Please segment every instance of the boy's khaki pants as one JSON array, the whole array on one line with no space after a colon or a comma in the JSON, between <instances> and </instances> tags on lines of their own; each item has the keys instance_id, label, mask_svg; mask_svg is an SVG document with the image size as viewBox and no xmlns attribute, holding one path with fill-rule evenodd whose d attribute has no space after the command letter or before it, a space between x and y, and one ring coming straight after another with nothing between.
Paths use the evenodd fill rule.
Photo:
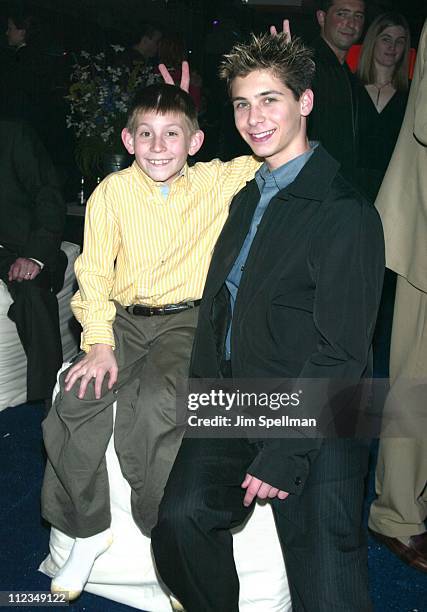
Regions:
<instances>
[{"instance_id":1,"label":"boy's khaki pants","mask_svg":"<svg viewBox=\"0 0 427 612\"><path fill-rule=\"evenodd\" d=\"M95 400L93 382L89 383L84 400L77 399L79 382L68 392L64 393L64 380L67 370L60 375L60 390L49 413L43 423L44 440L48 458L42 490L42 515L49 523L71 537L88 537L108 528L111 522L108 478L105 456L107 446L113 431L113 403L118 401L114 429L114 443L123 474L132 488L132 510L135 521L147 536L156 523L158 508L167 479L185 431L185 423L176 423L176 384L187 377L194 335L197 324L198 307L175 314L148 317L131 315L117 303L117 313L114 326L116 345L115 354L119 371L117 384L109 392L105 379L101 400Z\"/></svg>"}]
</instances>

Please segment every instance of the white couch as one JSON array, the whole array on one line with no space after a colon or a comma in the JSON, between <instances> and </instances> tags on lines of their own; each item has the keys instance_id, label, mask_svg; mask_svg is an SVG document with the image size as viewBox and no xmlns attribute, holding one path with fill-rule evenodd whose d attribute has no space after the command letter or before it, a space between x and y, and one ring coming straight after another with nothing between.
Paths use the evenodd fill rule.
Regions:
<instances>
[{"instance_id":1,"label":"white couch","mask_svg":"<svg viewBox=\"0 0 427 612\"><path fill-rule=\"evenodd\" d=\"M26 402L26 390L27 360L14 323L6 316L12 300L5 284L0 279L0 410ZM70 307L70 300L75 288L74 263L80 251L79 245L68 242L63 242L60 247L66 254L68 259L63 288L58 295L60 326L64 360L68 360L75 355L78 349L78 339L75 334L71 333L70 327L73 317Z\"/></svg>"}]
</instances>

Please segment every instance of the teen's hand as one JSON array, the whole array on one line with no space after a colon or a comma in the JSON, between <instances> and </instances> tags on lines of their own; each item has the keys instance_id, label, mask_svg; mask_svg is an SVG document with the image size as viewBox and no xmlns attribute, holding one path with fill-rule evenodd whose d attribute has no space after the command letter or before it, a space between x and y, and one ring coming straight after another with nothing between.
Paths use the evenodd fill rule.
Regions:
<instances>
[{"instance_id":1,"label":"teen's hand","mask_svg":"<svg viewBox=\"0 0 427 612\"><path fill-rule=\"evenodd\" d=\"M32 280L37 277L41 270L40 265L33 260L28 258L19 257L15 261L10 267L8 274L8 278L9 282L15 281L20 282L24 280Z\"/></svg>"},{"instance_id":2,"label":"teen's hand","mask_svg":"<svg viewBox=\"0 0 427 612\"><path fill-rule=\"evenodd\" d=\"M190 78L190 74L189 65L187 61L182 61L180 88L186 92L189 93ZM163 78L166 84L174 85L175 84L172 77L169 72L167 68L164 64L158 64L159 71Z\"/></svg>"},{"instance_id":3,"label":"teen's hand","mask_svg":"<svg viewBox=\"0 0 427 612\"><path fill-rule=\"evenodd\" d=\"M291 42L291 37L290 24L288 19L284 19L283 21L283 25L282 32L286 34L287 36L287 42ZM276 27L273 25L271 26L270 27L270 34L273 35L277 35L277 31Z\"/></svg>"},{"instance_id":4,"label":"teen's hand","mask_svg":"<svg viewBox=\"0 0 427 612\"><path fill-rule=\"evenodd\" d=\"M102 344L93 344L84 358L70 368L65 379L65 391L69 391L78 380L80 380L80 388L77 395L79 399L83 399L89 382L93 377L95 380L95 398L100 400L102 384L105 376L108 372L109 378L108 385L108 389L111 389L117 380L118 368L113 349L110 345Z\"/></svg>"},{"instance_id":5,"label":"teen's hand","mask_svg":"<svg viewBox=\"0 0 427 612\"><path fill-rule=\"evenodd\" d=\"M254 498L258 497L259 499L276 498L283 500L287 498L289 494L288 493L270 485L249 474L246 474L245 478L241 485L242 489L246 489L246 493L242 504L247 507L251 504Z\"/></svg>"}]
</instances>

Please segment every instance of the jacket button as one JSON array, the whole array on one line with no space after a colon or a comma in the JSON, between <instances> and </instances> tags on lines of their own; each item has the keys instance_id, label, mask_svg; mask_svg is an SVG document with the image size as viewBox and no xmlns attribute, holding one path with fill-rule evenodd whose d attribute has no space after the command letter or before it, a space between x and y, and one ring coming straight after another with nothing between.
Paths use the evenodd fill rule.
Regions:
<instances>
[{"instance_id":1,"label":"jacket button","mask_svg":"<svg viewBox=\"0 0 427 612\"><path fill-rule=\"evenodd\" d=\"M300 478L299 476L295 478L295 482L294 480L296 486L299 486L302 482L301 476Z\"/></svg>"},{"instance_id":2,"label":"jacket button","mask_svg":"<svg viewBox=\"0 0 427 612\"><path fill-rule=\"evenodd\" d=\"M118 393L118 389L114 389L113 392L114 395L117 395Z\"/></svg>"}]
</instances>

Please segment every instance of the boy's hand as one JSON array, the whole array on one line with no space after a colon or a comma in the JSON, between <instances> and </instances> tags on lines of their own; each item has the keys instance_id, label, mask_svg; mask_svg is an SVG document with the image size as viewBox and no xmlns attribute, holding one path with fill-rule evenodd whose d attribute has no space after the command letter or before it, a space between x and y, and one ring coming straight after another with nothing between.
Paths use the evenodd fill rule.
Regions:
<instances>
[{"instance_id":1,"label":"boy's hand","mask_svg":"<svg viewBox=\"0 0 427 612\"><path fill-rule=\"evenodd\" d=\"M78 399L83 399L89 382L93 378L95 378L95 395L96 399L100 399L102 385L105 375L109 373L108 389L111 389L117 380L118 372L118 368L112 347L105 344L93 344L86 356L76 364L69 370L65 379L65 391L69 391L78 380L81 379L79 391L77 395Z\"/></svg>"},{"instance_id":2,"label":"boy's hand","mask_svg":"<svg viewBox=\"0 0 427 612\"><path fill-rule=\"evenodd\" d=\"M246 489L246 493L242 504L247 507L251 504L254 498L257 497L260 499L274 498L276 497L282 500L286 499L290 494L270 485L249 474L246 474L245 478L241 485L242 488Z\"/></svg>"},{"instance_id":3,"label":"boy's hand","mask_svg":"<svg viewBox=\"0 0 427 612\"><path fill-rule=\"evenodd\" d=\"M181 77L180 88L186 92L189 93L190 78L190 74L189 65L187 61L182 61ZM158 64L159 71L163 78L166 84L175 85L174 81L167 68L164 64Z\"/></svg>"},{"instance_id":4,"label":"boy's hand","mask_svg":"<svg viewBox=\"0 0 427 612\"><path fill-rule=\"evenodd\" d=\"M283 27L282 32L286 34L287 36L287 43L291 42L291 39L290 24L288 19L284 19L283 22ZM277 31L276 27L274 25L270 26L270 34L274 36L275 35L277 35Z\"/></svg>"}]
</instances>

